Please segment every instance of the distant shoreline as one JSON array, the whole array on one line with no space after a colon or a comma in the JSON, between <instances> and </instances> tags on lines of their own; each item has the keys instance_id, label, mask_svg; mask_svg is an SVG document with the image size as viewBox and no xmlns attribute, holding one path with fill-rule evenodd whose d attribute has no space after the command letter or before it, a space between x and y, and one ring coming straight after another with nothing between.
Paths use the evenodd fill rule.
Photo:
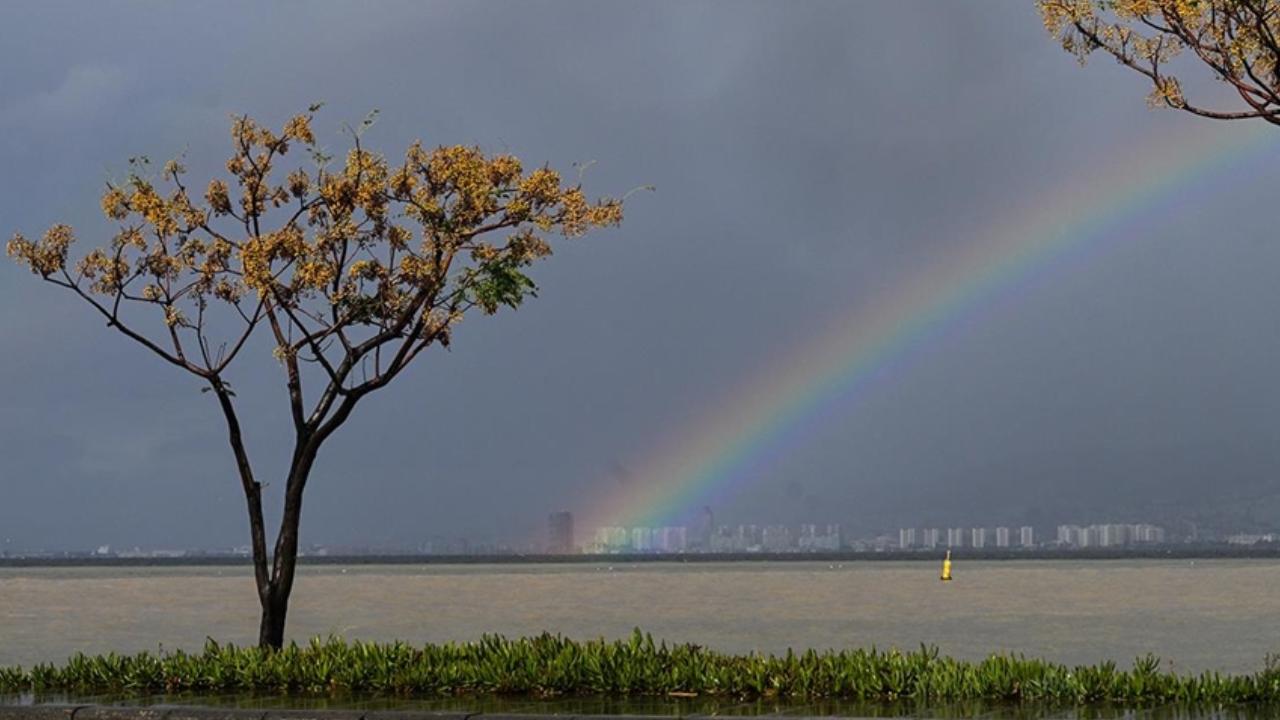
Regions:
<instances>
[{"instance_id":1,"label":"distant shoreline","mask_svg":"<svg viewBox=\"0 0 1280 720\"><path fill-rule=\"evenodd\" d=\"M947 548L932 550L869 552L846 551L817 553L681 553L573 554L569 555L539 554L428 555L388 554L301 556L300 565L506 565L667 563L672 564L790 562L831 563L890 562L939 562ZM1101 548L1079 549L1010 550L951 548L954 561L960 563L971 561L1139 560L1202 559L1280 559L1280 546L1179 545L1142 548ZM196 555L177 557L11 557L0 558L0 568L45 567L250 567L251 559L241 556Z\"/></svg>"}]
</instances>

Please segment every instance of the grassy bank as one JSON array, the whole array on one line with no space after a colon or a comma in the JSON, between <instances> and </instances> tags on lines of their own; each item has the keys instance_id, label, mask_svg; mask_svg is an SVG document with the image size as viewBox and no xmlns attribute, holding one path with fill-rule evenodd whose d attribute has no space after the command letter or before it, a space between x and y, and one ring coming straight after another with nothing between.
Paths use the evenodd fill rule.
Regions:
<instances>
[{"instance_id":1,"label":"grassy bank","mask_svg":"<svg viewBox=\"0 0 1280 720\"><path fill-rule=\"evenodd\" d=\"M724 655L695 646L658 644L637 630L628 640L579 642L552 635L516 639L488 636L478 642L414 647L404 643L376 644L331 639L271 652L208 642L202 652L72 657L66 664L0 669L0 692L155 693L273 692L290 694L369 693L404 695L579 695L821 699L1034 702L1154 704L1280 702L1280 666L1268 658L1265 668L1255 674L1234 676L1207 673L1196 676L1163 672L1155 657L1137 658L1132 669L1120 670L1114 663L1072 668L1019 656L992 656L978 663L939 657L936 648L906 652L869 650L773 655Z\"/></svg>"}]
</instances>

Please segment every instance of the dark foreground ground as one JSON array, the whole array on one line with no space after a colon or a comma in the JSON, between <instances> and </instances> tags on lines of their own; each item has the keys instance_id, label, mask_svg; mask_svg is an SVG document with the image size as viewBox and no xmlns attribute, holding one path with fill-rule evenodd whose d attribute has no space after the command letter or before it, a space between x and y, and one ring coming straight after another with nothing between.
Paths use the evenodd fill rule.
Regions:
<instances>
[{"instance_id":1,"label":"dark foreground ground","mask_svg":"<svg viewBox=\"0 0 1280 720\"><path fill-rule=\"evenodd\" d=\"M798 720L805 718L905 718L947 720L970 717L997 720L1255 720L1280 718L1280 707L1257 705L1198 707L1171 705L1152 707L1091 706L1003 706L979 703L926 706L908 704L875 704L840 702L789 705L765 701L744 703L702 701L579 699L551 701L490 700L457 698L429 700L310 700L294 698L246 698L224 697L196 698L137 698L131 701L71 703L66 699L52 703L31 697L0 696L0 720L545 720L556 717L565 720L708 720L727 717L768 717Z\"/></svg>"}]
</instances>

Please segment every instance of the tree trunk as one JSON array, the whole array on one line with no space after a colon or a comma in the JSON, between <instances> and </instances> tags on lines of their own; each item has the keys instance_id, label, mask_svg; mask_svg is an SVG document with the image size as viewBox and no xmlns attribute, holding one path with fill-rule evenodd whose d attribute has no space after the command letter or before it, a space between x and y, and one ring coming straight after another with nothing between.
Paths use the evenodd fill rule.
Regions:
<instances>
[{"instance_id":1,"label":"tree trunk","mask_svg":"<svg viewBox=\"0 0 1280 720\"><path fill-rule=\"evenodd\" d=\"M278 536L271 562L270 578L265 584L259 583L259 597L262 611L258 646L278 650L283 647L285 623L297 565L303 490L319 449L320 439L307 434L299 438L286 485L285 500ZM261 563L266 566L265 551Z\"/></svg>"},{"instance_id":2,"label":"tree trunk","mask_svg":"<svg viewBox=\"0 0 1280 720\"><path fill-rule=\"evenodd\" d=\"M259 636L259 647L281 649L283 645L286 616L297 564L303 492L321 445L330 434L348 418L360 395L347 396L328 422L319 426L319 419L298 425L294 452L286 483L285 499L277 541L272 555L268 557L265 536L265 526L261 498L262 485L255 478L244 446L240 427L229 390L221 379L214 375L209 381L219 400L228 426L229 440L234 452L246 500L249 519L256 586L262 611Z\"/></svg>"},{"instance_id":3,"label":"tree trunk","mask_svg":"<svg viewBox=\"0 0 1280 720\"><path fill-rule=\"evenodd\" d=\"M289 590L287 585L281 593L276 574L269 569L265 535L265 525L261 497L262 485L255 479L242 437L240 425L232 400L233 395L219 376L208 377L211 389L215 392L227 423L229 442L233 450L246 501L249 522L255 581L262 610L259 640L259 646L281 648L283 643L283 635Z\"/></svg>"},{"instance_id":4,"label":"tree trunk","mask_svg":"<svg viewBox=\"0 0 1280 720\"><path fill-rule=\"evenodd\" d=\"M259 583L258 594L262 611L258 646L278 650L283 647L286 619L298 555L298 538L301 505L287 502L273 559L269 579L264 583ZM266 565L265 552L260 564ZM260 561L255 557L255 565Z\"/></svg>"},{"instance_id":5,"label":"tree trunk","mask_svg":"<svg viewBox=\"0 0 1280 720\"><path fill-rule=\"evenodd\" d=\"M260 647L279 650L283 647L284 633L288 604L288 592L276 592L277 588L273 584L261 598L262 613L261 617L259 639L258 643Z\"/></svg>"}]
</instances>

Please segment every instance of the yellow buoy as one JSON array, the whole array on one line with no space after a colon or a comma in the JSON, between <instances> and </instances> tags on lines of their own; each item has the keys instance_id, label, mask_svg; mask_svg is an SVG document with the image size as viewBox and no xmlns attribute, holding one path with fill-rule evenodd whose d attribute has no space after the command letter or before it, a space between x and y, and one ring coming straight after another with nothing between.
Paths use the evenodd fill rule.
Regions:
<instances>
[{"instance_id":1,"label":"yellow buoy","mask_svg":"<svg viewBox=\"0 0 1280 720\"><path fill-rule=\"evenodd\" d=\"M942 566L941 579L943 581L949 581L952 579L951 570L950 550L948 550Z\"/></svg>"}]
</instances>

